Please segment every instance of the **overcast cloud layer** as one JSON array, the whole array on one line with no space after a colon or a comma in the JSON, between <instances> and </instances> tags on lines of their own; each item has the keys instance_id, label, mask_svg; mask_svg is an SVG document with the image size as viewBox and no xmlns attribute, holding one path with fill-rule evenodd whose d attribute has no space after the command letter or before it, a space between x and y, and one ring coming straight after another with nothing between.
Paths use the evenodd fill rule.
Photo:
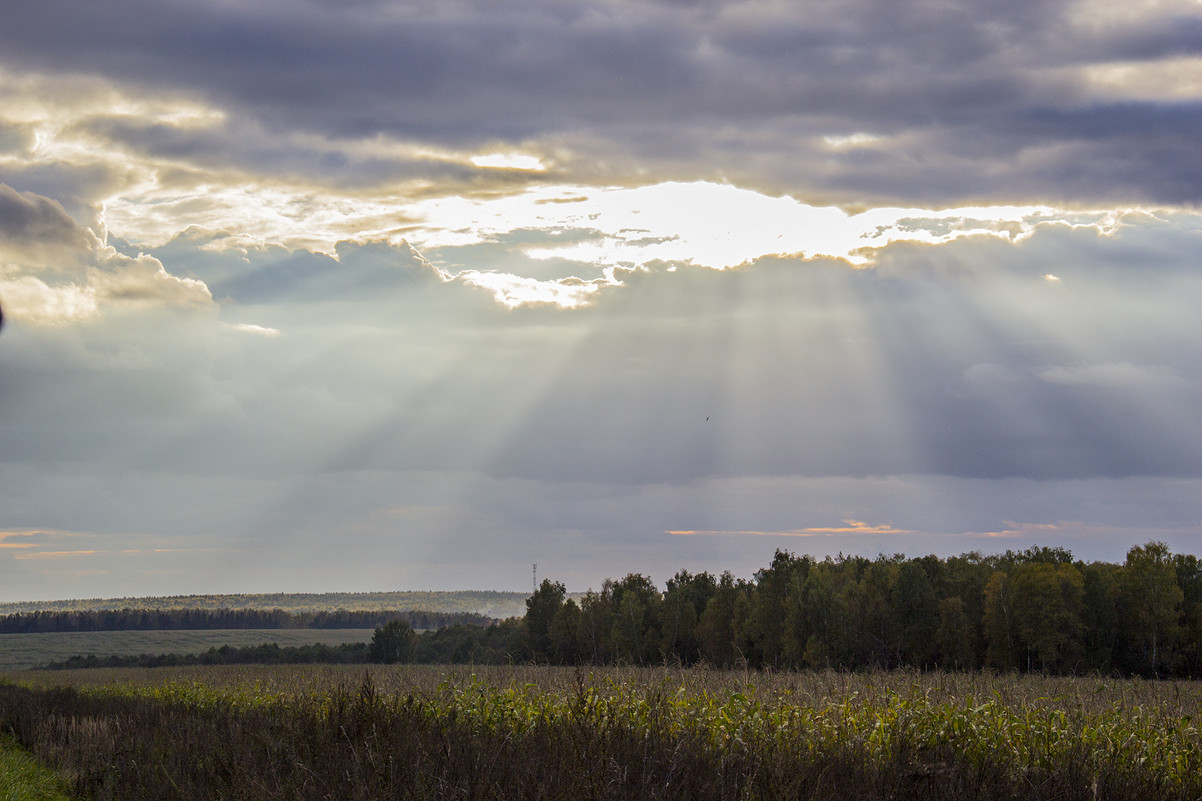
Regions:
<instances>
[{"instance_id":1,"label":"overcast cloud layer","mask_svg":"<svg viewBox=\"0 0 1202 801\"><path fill-rule=\"evenodd\" d=\"M662 582L680 567L750 574L778 548L811 553L940 553L1061 544L1086 559L1121 560L1128 546L1154 539L1197 553L1202 537L1202 3L1192 0L1133 2L740 2L436 3L12 0L0 19L0 600L203 592L529 587L530 565L578 590L638 570Z\"/></svg>"}]
</instances>

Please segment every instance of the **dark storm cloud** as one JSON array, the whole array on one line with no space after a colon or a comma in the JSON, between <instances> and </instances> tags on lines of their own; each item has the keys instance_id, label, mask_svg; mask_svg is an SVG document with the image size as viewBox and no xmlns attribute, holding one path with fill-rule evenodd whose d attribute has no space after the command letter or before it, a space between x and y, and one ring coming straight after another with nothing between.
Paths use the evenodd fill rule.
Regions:
<instances>
[{"instance_id":1,"label":"dark storm cloud","mask_svg":"<svg viewBox=\"0 0 1202 801\"><path fill-rule=\"evenodd\" d=\"M1122 60L1144 63L1202 53L1202 12L1146 13L1116 22L1064 3L929 3L673 4L598 2L584 4L192 3L168 7L139 0L45 3L21 0L6 7L0 50L10 68L97 73L128 84L189 92L261 123L277 137L301 130L331 137L389 136L464 147L505 140L592 144L597 151L566 155L561 168L583 174L650 166L674 176L674 158L702 158L706 169L780 191L806 191L845 199L906 197L934 202L1024 196L1176 202L1197 200L1202 168L1191 154L1200 121L1197 103L1093 96L1079 68ZM230 144L180 138L179 132L132 128L109 121L108 133L159 153L199 159ZM264 169L323 169L317 153L270 157L264 144ZM821 138L862 132L888 138L861 147L823 148Z\"/></svg>"},{"instance_id":2,"label":"dark storm cloud","mask_svg":"<svg viewBox=\"0 0 1202 801\"><path fill-rule=\"evenodd\" d=\"M187 127L130 116L94 115L66 131L67 135L83 135L152 159L187 165L195 170L238 170L320 180L329 186L345 188L393 183L407 179L420 178L444 183L467 182L476 171L463 165L432 158L375 155L350 152L334 143L287 142L250 121Z\"/></svg>"},{"instance_id":3,"label":"dark storm cloud","mask_svg":"<svg viewBox=\"0 0 1202 801\"><path fill-rule=\"evenodd\" d=\"M31 192L20 192L5 184L0 184L0 246L11 249L44 248L79 248L87 246L87 240L79 227L58 202Z\"/></svg>"}]
</instances>

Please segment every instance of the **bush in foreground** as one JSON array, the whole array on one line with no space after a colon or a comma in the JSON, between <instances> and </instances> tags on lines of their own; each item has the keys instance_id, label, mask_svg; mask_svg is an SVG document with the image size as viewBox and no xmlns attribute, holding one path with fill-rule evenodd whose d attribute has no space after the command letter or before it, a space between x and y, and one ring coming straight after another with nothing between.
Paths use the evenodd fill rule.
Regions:
<instances>
[{"instance_id":1,"label":"bush in foreground","mask_svg":"<svg viewBox=\"0 0 1202 801\"><path fill-rule=\"evenodd\" d=\"M15 732L23 744L69 777L75 794L95 799L548 799L981 799L1183 800L1202 796L1202 744L1189 717L1142 706L1085 705L1078 699L1008 700L1005 685L990 697L973 697L896 681L885 689L819 697L789 689L765 693L739 680L699 690L679 682L576 675L574 686L561 691L542 691L533 684L499 686L474 680L448 681L431 691L384 694L366 672L360 684L297 694L242 688L218 690L199 683L173 683L158 687L52 688L0 684L0 725Z\"/></svg>"}]
</instances>

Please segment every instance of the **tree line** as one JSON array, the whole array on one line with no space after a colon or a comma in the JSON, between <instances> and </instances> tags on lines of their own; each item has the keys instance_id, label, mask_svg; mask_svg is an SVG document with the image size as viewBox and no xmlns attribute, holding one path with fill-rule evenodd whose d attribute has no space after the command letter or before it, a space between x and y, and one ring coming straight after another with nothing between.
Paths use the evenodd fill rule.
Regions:
<instances>
[{"instance_id":1,"label":"tree line","mask_svg":"<svg viewBox=\"0 0 1202 801\"><path fill-rule=\"evenodd\" d=\"M529 600L521 628L520 654L523 659L557 664L594 663L743 665L755 668L899 668L1020 671L1057 674L1114 673L1129 675L1202 677L1202 567L1195 555L1173 554L1164 543L1151 542L1130 549L1123 564L1074 560L1068 549L1040 547L988 556L973 552L953 557L841 556L819 560L778 550L771 563L748 580L680 570L661 593L646 575L632 574L587 593L577 605L560 584L546 579Z\"/></svg>"},{"instance_id":2,"label":"tree line","mask_svg":"<svg viewBox=\"0 0 1202 801\"><path fill-rule=\"evenodd\" d=\"M152 609L125 608L110 610L42 611L26 612L0 616L0 634L15 634L65 632L248 629L375 629L395 619L403 619L416 629L439 629L454 625L487 626L493 619L475 613L414 610L347 610L299 612L276 609Z\"/></svg>"},{"instance_id":3,"label":"tree line","mask_svg":"<svg viewBox=\"0 0 1202 801\"><path fill-rule=\"evenodd\" d=\"M521 647L522 633L520 618L513 618L483 626L466 623L457 623L441 628L416 632L405 617L397 617L375 629L370 642L331 645L319 643L293 646L281 646L275 643L241 646L222 645L199 653L182 654L174 653L100 656L95 654L80 655L42 665L46 669L58 669L246 664L353 664L413 662L427 664L505 664L513 661L515 650Z\"/></svg>"},{"instance_id":4,"label":"tree line","mask_svg":"<svg viewBox=\"0 0 1202 801\"><path fill-rule=\"evenodd\" d=\"M660 590L645 574L633 573L572 599L561 583L546 579L527 600L525 616L501 621L454 620L443 626L417 623L411 613L386 613L369 642L326 652L319 648L216 649L208 655L172 658L241 661L313 661L370 662L694 665L764 669L921 669L1018 671L1054 674L1104 674L1202 678L1202 566L1194 555L1172 553L1163 542L1131 547L1123 564L1075 560L1068 549L1038 546L993 556L972 552L953 557L882 555L875 559L842 555L821 560L777 550L771 564L747 579L680 570Z\"/></svg>"},{"instance_id":5,"label":"tree line","mask_svg":"<svg viewBox=\"0 0 1202 801\"><path fill-rule=\"evenodd\" d=\"M1038 546L993 556L972 552L953 557L882 555L875 559L841 555L820 560L777 550L771 563L748 579L679 570L660 591L647 575L633 573L573 600L561 583L546 579L526 601L526 616L482 629L465 625L416 635L397 622L376 630L369 657L373 661L509 661L560 664L668 664L781 669L803 668L992 670L1066 674L1091 673L1202 678L1202 566L1193 554L1173 554L1163 542L1131 547L1123 564L1075 560L1068 549Z\"/></svg>"}]
</instances>

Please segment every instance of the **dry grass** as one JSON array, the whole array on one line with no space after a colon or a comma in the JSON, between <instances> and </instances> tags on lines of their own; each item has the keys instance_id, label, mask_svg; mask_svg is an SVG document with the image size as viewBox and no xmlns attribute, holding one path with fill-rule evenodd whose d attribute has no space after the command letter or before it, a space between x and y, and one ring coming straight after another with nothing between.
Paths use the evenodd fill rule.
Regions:
<instances>
[{"instance_id":1,"label":"dry grass","mask_svg":"<svg viewBox=\"0 0 1202 801\"><path fill-rule=\"evenodd\" d=\"M1202 687L1191 683L924 673L759 673L707 670L401 666L364 668L243 666L21 674L22 686L0 686L0 715L27 746L68 774L77 793L97 798L362 799L404 798L689 799L856 798L1195 800L1202 796L1202 743L1193 722L1202 710Z\"/></svg>"}]
</instances>

